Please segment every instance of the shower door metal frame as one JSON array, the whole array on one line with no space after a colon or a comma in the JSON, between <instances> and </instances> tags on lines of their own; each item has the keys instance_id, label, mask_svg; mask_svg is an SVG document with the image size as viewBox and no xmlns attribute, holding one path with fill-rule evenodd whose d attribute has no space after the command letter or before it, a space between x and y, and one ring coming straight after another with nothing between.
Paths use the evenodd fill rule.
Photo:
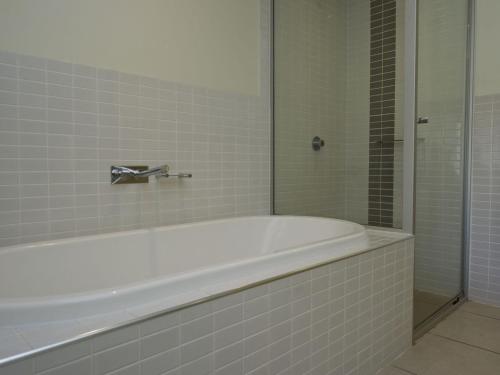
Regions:
<instances>
[{"instance_id":1,"label":"shower door metal frame","mask_svg":"<svg viewBox=\"0 0 500 375\"><path fill-rule=\"evenodd\" d=\"M402 225L403 232L414 234L415 216L415 167L416 149L415 145L416 131L416 127L417 79L417 20L418 0L405 0L405 19L404 64L405 69L404 80L404 102L403 106L404 120L404 136L403 159L403 199L402 208L403 212Z\"/></svg>"},{"instance_id":2,"label":"shower door metal frame","mask_svg":"<svg viewBox=\"0 0 500 375\"><path fill-rule=\"evenodd\" d=\"M275 66L275 0L269 0L268 4L270 15L270 23L269 27L270 39L270 75L269 79L270 85L270 118L271 126L270 133L271 135L270 144L270 215L277 215L276 210L275 188L276 180L276 170L275 165L276 161L275 144ZM263 0L261 4L265 3Z\"/></svg>"},{"instance_id":3,"label":"shower door metal frame","mask_svg":"<svg viewBox=\"0 0 500 375\"><path fill-rule=\"evenodd\" d=\"M462 287L465 298L468 298L469 286L470 244L471 216L472 172L472 134L473 120L474 92L475 52L475 40L476 10L476 0L468 0L469 11L468 16L467 51L467 60L466 99L465 127L464 154L464 183L463 222L463 283Z\"/></svg>"},{"instance_id":4,"label":"shower door metal frame","mask_svg":"<svg viewBox=\"0 0 500 375\"><path fill-rule=\"evenodd\" d=\"M471 194L471 142L473 113L474 65L475 9L476 0L467 0L467 15L465 83L463 145L463 166L462 222L461 245L462 258L461 266L460 291L445 304L422 322L414 328L414 339L418 338L424 334L459 305L459 302L464 302L468 296L469 258L470 232ZM415 235L416 173L416 165L417 111L418 91L417 87L418 77L418 7L420 0L406 0L406 5L411 5L411 10L407 10L407 15L405 27L405 43L414 43L413 50L414 66L410 68L413 72L406 72L405 79L413 80L414 85L413 120L406 111L411 112L410 106L405 107L405 132L413 137L411 144L412 151L404 154L408 159L408 164L404 163L404 168L412 168L411 172L406 172L404 182L409 189L413 191L412 198L407 191L403 190L404 197L413 201L412 209L404 212L403 230ZM405 60L411 56L412 52L405 50ZM405 96L411 97L411 92L405 90ZM410 152L413 156L410 166ZM410 37L408 33L414 34ZM412 84L405 82L408 86Z\"/></svg>"}]
</instances>

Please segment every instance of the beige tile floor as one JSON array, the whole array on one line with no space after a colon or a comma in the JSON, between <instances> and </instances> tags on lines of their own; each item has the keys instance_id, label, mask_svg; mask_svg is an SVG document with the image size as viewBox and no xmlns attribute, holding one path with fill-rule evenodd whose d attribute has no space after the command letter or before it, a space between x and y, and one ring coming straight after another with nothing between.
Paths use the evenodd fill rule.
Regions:
<instances>
[{"instance_id":1,"label":"beige tile floor","mask_svg":"<svg viewBox=\"0 0 500 375\"><path fill-rule=\"evenodd\" d=\"M380 371L377 375L493 375L500 375L500 308L480 304L472 302L467 302L425 335L417 341L415 345L393 362L391 366Z\"/></svg>"}]
</instances>

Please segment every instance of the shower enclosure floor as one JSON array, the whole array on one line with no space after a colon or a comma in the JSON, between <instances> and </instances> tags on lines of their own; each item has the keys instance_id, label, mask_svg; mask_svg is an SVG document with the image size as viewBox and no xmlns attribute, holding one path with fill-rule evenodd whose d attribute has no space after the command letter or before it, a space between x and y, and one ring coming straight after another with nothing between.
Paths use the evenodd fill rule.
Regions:
<instances>
[{"instance_id":1,"label":"shower enclosure floor","mask_svg":"<svg viewBox=\"0 0 500 375\"><path fill-rule=\"evenodd\" d=\"M443 306L450 301L450 297L417 290L414 290L414 326L418 325L431 316Z\"/></svg>"}]
</instances>

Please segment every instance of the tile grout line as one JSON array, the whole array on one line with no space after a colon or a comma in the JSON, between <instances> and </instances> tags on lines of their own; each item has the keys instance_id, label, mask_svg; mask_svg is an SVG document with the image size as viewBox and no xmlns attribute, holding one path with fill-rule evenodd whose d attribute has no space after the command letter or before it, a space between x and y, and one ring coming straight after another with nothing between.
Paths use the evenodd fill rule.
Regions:
<instances>
[{"instance_id":1,"label":"tile grout line","mask_svg":"<svg viewBox=\"0 0 500 375\"><path fill-rule=\"evenodd\" d=\"M485 348L456 339L430 332L427 334L432 335L438 337L454 342L463 344L467 346L482 350L488 352L498 355L500 355L500 352L496 352L490 349Z\"/></svg>"},{"instance_id":2,"label":"tile grout line","mask_svg":"<svg viewBox=\"0 0 500 375\"><path fill-rule=\"evenodd\" d=\"M476 316L478 316L491 319L500 321L500 317L493 317L488 315L484 315L480 313L467 311L468 310L462 310L461 312L469 314Z\"/></svg>"},{"instance_id":3,"label":"tile grout line","mask_svg":"<svg viewBox=\"0 0 500 375\"><path fill-rule=\"evenodd\" d=\"M391 364L391 368L392 367L399 370L412 375L418 375L417 373L407 370L401 367L397 366L393 364Z\"/></svg>"}]
</instances>

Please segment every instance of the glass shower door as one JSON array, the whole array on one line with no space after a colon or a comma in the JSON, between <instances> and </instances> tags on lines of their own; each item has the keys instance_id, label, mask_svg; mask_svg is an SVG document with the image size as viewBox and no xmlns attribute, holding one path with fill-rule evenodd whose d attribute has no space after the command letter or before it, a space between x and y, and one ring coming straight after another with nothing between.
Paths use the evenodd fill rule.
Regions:
<instances>
[{"instance_id":1,"label":"glass shower door","mask_svg":"<svg viewBox=\"0 0 500 375\"><path fill-rule=\"evenodd\" d=\"M426 0L418 2L417 55L417 114L416 135L415 228L416 238L415 261L415 289L414 322L417 327L462 292L463 254L463 211L464 157L467 49L468 0Z\"/></svg>"}]
</instances>

